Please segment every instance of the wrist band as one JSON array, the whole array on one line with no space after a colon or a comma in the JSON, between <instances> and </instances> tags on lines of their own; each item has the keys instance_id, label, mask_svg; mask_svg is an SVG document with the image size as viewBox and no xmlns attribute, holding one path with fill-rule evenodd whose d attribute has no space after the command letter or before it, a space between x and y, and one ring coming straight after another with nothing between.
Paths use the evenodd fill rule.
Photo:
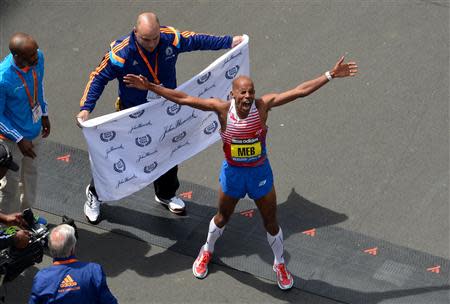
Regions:
<instances>
[{"instance_id":1,"label":"wrist band","mask_svg":"<svg viewBox=\"0 0 450 304\"><path fill-rule=\"evenodd\" d=\"M333 79L330 73L330 71L326 71L325 74L326 78L330 81Z\"/></svg>"}]
</instances>

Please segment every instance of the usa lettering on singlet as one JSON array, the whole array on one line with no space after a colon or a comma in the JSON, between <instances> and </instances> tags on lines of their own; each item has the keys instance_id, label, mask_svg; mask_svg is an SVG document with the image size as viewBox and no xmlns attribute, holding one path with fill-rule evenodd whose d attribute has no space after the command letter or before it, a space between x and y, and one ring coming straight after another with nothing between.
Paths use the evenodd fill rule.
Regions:
<instances>
[{"instance_id":1,"label":"usa lettering on singlet","mask_svg":"<svg viewBox=\"0 0 450 304\"><path fill-rule=\"evenodd\" d=\"M253 103L248 116L241 120L236 113L235 102L233 98L227 117L227 124L226 129L221 135L223 142L223 147L226 159L231 165L240 166L259 166L266 158L266 149L265 145L266 127L261 123L258 111L254 103Z\"/></svg>"}]
</instances>

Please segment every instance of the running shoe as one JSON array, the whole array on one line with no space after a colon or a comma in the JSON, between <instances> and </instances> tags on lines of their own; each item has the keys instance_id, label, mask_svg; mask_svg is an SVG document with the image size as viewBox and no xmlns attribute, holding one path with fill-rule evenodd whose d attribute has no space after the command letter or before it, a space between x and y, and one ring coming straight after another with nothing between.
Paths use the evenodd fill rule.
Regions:
<instances>
[{"instance_id":1,"label":"running shoe","mask_svg":"<svg viewBox=\"0 0 450 304\"><path fill-rule=\"evenodd\" d=\"M212 257L212 253L208 251L204 251L203 246L197 258L193 264L192 269L194 276L199 279L202 279L206 277L208 273L208 264L210 261Z\"/></svg>"},{"instance_id":2,"label":"running shoe","mask_svg":"<svg viewBox=\"0 0 450 304\"><path fill-rule=\"evenodd\" d=\"M277 279L277 283L280 289L284 290L288 290L292 288L294 281L292 276L290 272L286 269L286 265L283 263L279 263L281 264L273 265L273 269L276 273Z\"/></svg>"},{"instance_id":3,"label":"running shoe","mask_svg":"<svg viewBox=\"0 0 450 304\"><path fill-rule=\"evenodd\" d=\"M164 199L158 198L155 194L155 201L167 207L172 213L177 214L183 213L185 210L185 202L176 196L170 199Z\"/></svg>"},{"instance_id":4,"label":"running shoe","mask_svg":"<svg viewBox=\"0 0 450 304\"><path fill-rule=\"evenodd\" d=\"M0 179L0 190L4 189L6 187L7 183L7 180L5 175L4 177Z\"/></svg>"},{"instance_id":5,"label":"running shoe","mask_svg":"<svg viewBox=\"0 0 450 304\"><path fill-rule=\"evenodd\" d=\"M89 223L93 224L97 224L100 216L100 207L101 201L99 201L96 195L91 191L89 190L90 186L89 184L86 188L86 197L87 199L84 205L84 213Z\"/></svg>"}]
</instances>

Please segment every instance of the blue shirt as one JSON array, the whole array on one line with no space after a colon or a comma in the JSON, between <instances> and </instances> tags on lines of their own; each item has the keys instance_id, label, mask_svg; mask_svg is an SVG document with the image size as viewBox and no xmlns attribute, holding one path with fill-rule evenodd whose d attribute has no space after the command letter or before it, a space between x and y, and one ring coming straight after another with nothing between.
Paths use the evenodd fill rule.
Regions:
<instances>
[{"instance_id":1,"label":"blue shirt","mask_svg":"<svg viewBox=\"0 0 450 304\"><path fill-rule=\"evenodd\" d=\"M99 66L91 73L90 78L80 102L80 110L87 110L91 112L94 108L96 103L108 82L116 78L119 83L119 95L122 108L129 108L147 102L147 91L126 87L123 81L123 76L130 74L142 75L148 78L149 81L156 82L139 51L137 47L137 41L133 31L130 34L111 43L111 47L109 52L105 54ZM160 31L160 42L152 53L141 47L140 48L151 67L155 72L157 63L158 68L156 75L160 83L165 87L173 89L177 87L176 74L176 70L175 66L180 53L198 50L215 50L231 48L232 42L232 36L214 36L185 31L181 32L171 27L161 26Z\"/></svg>"},{"instance_id":2,"label":"blue shirt","mask_svg":"<svg viewBox=\"0 0 450 304\"><path fill-rule=\"evenodd\" d=\"M82 304L113 304L118 303L116 299L112 294L109 289L106 282L106 278L102 268L99 264L93 263L80 262L73 256L67 258L54 260L54 265L39 271L34 278L31 295L28 304L47 303Z\"/></svg>"},{"instance_id":3,"label":"blue shirt","mask_svg":"<svg viewBox=\"0 0 450 304\"><path fill-rule=\"evenodd\" d=\"M16 72L20 73L25 81L30 93L32 99L34 96L34 86L33 69L37 77L37 99L41 107L43 116L47 116L47 103L44 97L43 79L44 77L44 57L41 51L38 49L38 61L37 65L31 68L26 73L15 64L12 53L5 57L0 63L0 134L15 142L19 142L23 138L31 141L39 135L41 130L42 124L40 119L34 123L33 121L32 110L28 96L23 82Z\"/></svg>"}]
</instances>

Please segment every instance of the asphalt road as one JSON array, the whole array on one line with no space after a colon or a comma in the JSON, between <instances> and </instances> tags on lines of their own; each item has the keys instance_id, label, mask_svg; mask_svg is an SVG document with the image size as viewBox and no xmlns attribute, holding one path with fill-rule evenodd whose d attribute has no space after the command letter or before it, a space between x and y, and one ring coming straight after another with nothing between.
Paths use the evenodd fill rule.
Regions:
<instances>
[{"instance_id":1,"label":"asphalt road","mask_svg":"<svg viewBox=\"0 0 450 304\"><path fill-rule=\"evenodd\" d=\"M100 61L112 40L131 31L136 17L141 11L152 10L158 14L162 23L184 30L222 34L248 34L250 38L251 73L256 85L257 95L285 90L331 69L341 54L358 62L360 74L353 79L335 80L313 95L272 111L269 120L269 153L274 171L279 203L285 202L292 189L310 201L347 216L347 220L336 225L340 228L448 259L450 255L449 240L449 123L449 1L129 1L1 1L0 6L0 57L6 56L9 36L16 31L23 31L35 36L46 57L46 94L51 112L52 132L49 140L86 150L84 139L74 122L79 102L90 72ZM104 264L111 288L123 303L177 303L181 302L226 303L335 303L329 300L297 290L282 294L271 283L244 273L216 266L212 275L203 281L194 280L190 272L192 259L148 244L82 225L84 238L80 245L80 257L93 260L107 253L110 257ZM216 145L180 165L180 178L212 189L217 189L217 175L222 157L221 146ZM200 71L219 55L215 51L180 55L177 80L181 83ZM111 112L116 95L116 83L110 83L93 113L99 115ZM34 269L30 269L11 289L29 289ZM114 251L117 241L145 254L145 260L133 259L136 250ZM185 270L167 275L164 270L175 263L185 264ZM16 293L15 303L23 303L25 293ZM50 263L47 258L39 267Z\"/></svg>"}]
</instances>

